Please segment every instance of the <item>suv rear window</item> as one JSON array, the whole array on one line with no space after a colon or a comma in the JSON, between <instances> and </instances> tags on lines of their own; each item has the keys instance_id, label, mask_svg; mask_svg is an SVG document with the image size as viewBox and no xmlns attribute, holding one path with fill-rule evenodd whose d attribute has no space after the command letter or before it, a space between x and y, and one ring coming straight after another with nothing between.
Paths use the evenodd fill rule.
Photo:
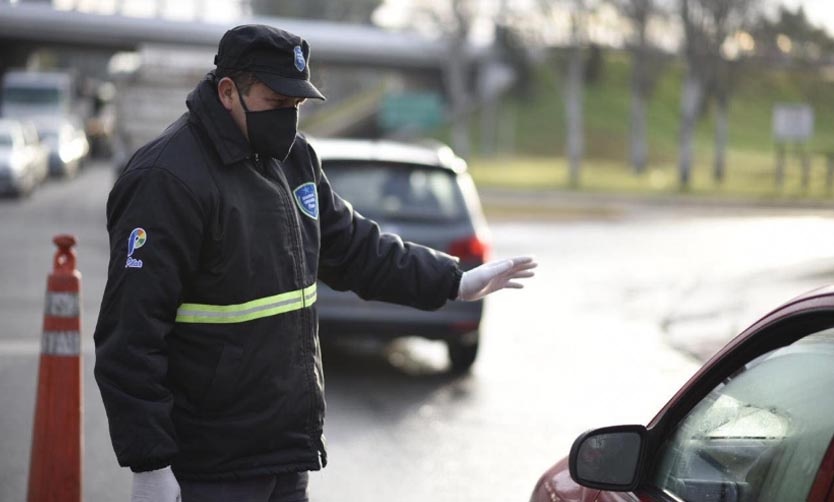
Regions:
<instances>
[{"instance_id":1,"label":"suv rear window","mask_svg":"<svg viewBox=\"0 0 834 502\"><path fill-rule=\"evenodd\" d=\"M454 173L437 168L416 165L374 162L324 161L323 168L335 191L345 199L352 203L361 214L370 218L392 220L457 220L465 217L463 202Z\"/></svg>"}]
</instances>

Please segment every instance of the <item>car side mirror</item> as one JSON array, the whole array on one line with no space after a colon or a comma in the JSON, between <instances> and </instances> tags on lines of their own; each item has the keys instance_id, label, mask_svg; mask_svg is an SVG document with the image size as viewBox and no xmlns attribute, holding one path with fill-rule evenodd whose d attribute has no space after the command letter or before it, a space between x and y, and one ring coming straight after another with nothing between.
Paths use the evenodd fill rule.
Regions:
<instances>
[{"instance_id":1,"label":"car side mirror","mask_svg":"<svg viewBox=\"0 0 834 502\"><path fill-rule=\"evenodd\" d=\"M610 491L632 491L640 484L647 440L647 429L641 425L623 425L592 430L580 435L575 441L570 451L569 462L570 474L574 481L585 487Z\"/></svg>"}]
</instances>

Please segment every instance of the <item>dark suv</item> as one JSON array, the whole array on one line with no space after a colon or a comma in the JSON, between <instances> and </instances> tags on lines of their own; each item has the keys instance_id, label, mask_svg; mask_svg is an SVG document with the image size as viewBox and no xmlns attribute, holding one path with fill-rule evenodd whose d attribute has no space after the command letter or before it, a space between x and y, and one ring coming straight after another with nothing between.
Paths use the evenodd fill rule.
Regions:
<instances>
[{"instance_id":1,"label":"dark suv","mask_svg":"<svg viewBox=\"0 0 834 502\"><path fill-rule=\"evenodd\" d=\"M320 156L323 168L335 191L351 203L359 213L379 223L383 231L395 233L406 239L443 251L460 258L464 270L483 264L489 251L488 231L474 184L466 171L466 163L444 145L422 146L386 141L327 139L315 139L310 141ZM321 336L367 335L386 338L416 336L446 342L452 369L459 372L467 371L475 361L479 343L479 328L484 302L450 302L438 311L427 312L392 304L362 301L353 293L337 292L319 283L317 304Z\"/></svg>"}]
</instances>

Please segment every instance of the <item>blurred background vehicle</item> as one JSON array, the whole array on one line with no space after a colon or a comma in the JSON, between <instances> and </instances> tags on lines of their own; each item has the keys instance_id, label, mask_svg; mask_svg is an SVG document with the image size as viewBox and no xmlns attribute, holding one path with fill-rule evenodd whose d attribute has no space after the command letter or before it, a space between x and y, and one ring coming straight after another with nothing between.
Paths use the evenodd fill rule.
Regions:
<instances>
[{"instance_id":1,"label":"blurred background vehicle","mask_svg":"<svg viewBox=\"0 0 834 502\"><path fill-rule=\"evenodd\" d=\"M39 122L38 130L41 140L49 148L49 172L51 176L62 177L73 177L82 166L90 151L90 146L82 126L69 118L61 120L43 120Z\"/></svg>"},{"instance_id":2,"label":"blurred background vehicle","mask_svg":"<svg viewBox=\"0 0 834 502\"><path fill-rule=\"evenodd\" d=\"M54 176L72 176L77 172L90 149L83 126L79 125L87 114L81 102L76 99L74 79L70 71L36 71L15 70L4 73L2 87L2 117L31 121L36 127L42 143L49 149L49 173Z\"/></svg>"},{"instance_id":3,"label":"blurred background vehicle","mask_svg":"<svg viewBox=\"0 0 834 502\"><path fill-rule=\"evenodd\" d=\"M834 487L834 402L830 390L834 385L834 286L813 291L782 306L747 329L710 359L678 392L646 427L638 425L607 427L586 432L575 441L569 455L545 473L536 485L531 501L650 501L659 500L714 501L802 500L828 501Z\"/></svg>"},{"instance_id":4,"label":"blurred background vehicle","mask_svg":"<svg viewBox=\"0 0 834 502\"><path fill-rule=\"evenodd\" d=\"M25 118L52 117L63 117L73 113L73 81L70 72L52 71L39 71L13 70L5 73L3 77L2 92L2 113L4 117Z\"/></svg>"},{"instance_id":5,"label":"blurred background vehicle","mask_svg":"<svg viewBox=\"0 0 834 502\"><path fill-rule=\"evenodd\" d=\"M466 170L466 163L445 145L424 146L386 141L335 139L313 139L312 143L320 157L323 169L337 193L352 203L359 213L378 222L383 230L400 235L405 239L441 250L460 258L464 270L483 264L489 253L488 231L475 186ZM387 339L405 336L416 336L446 342L452 370L467 371L476 359L480 337L479 330L484 302L451 302L437 312L427 312L380 302L364 302L353 293L337 292L320 283L317 302L322 336L368 336Z\"/></svg>"},{"instance_id":6,"label":"blurred background vehicle","mask_svg":"<svg viewBox=\"0 0 834 502\"><path fill-rule=\"evenodd\" d=\"M0 119L0 192L21 196L30 194L35 187L45 179L47 174L47 152L39 140L33 125L9 119Z\"/></svg>"},{"instance_id":7,"label":"blurred background vehicle","mask_svg":"<svg viewBox=\"0 0 834 502\"><path fill-rule=\"evenodd\" d=\"M113 131L112 146L114 175L120 174L129 159L138 148L155 138L186 111L185 98L211 67L205 62L213 60L213 52L204 49L154 44L144 44L135 52L122 52L114 54L108 63L108 75L113 81L111 106L106 109Z\"/></svg>"},{"instance_id":8,"label":"blurred background vehicle","mask_svg":"<svg viewBox=\"0 0 834 502\"><path fill-rule=\"evenodd\" d=\"M113 139L115 132L115 107L114 102L116 95L115 85L108 81L92 83L91 113L84 122L84 127L90 147L90 158L111 158L113 154Z\"/></svg>"}]
</instances>

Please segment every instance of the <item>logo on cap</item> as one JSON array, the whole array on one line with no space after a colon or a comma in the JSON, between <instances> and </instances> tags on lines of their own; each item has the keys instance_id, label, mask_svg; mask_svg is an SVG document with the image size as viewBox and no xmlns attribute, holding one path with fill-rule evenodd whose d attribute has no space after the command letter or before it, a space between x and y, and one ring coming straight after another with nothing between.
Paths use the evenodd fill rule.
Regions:
<instances>
[{"instance_id":1,"label":"logo on cap","mask_svg":"<svg viewBox=\"0 0 834 502\"><path fill-rule=\"evenodd\" d=\"M294 46L294 64L297 70L301 72L305 70L305 61L303 53L301 46Z\"/></svg>"},{"instance_id":2,"label":"logo on cap","mask_svg":"<svg viewBox=\"0 0 834 502\"><path fill-rule=\"evenodd\" d=\"M300 185L294 189L293 193L298 206L302 213L313 219L318 219L318 214L319 214L317 193L315 184L311 182Z\"/></svg>"}]
</instances>

